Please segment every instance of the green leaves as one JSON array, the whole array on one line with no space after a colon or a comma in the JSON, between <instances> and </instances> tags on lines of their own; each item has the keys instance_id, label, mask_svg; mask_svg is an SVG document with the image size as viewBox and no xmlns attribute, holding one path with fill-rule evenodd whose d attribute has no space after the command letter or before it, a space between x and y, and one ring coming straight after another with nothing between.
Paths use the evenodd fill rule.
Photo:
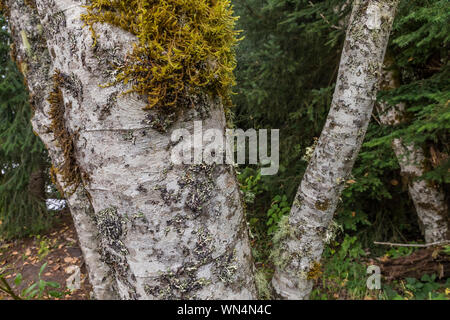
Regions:
<instances>
[{"instance_id":1,"label":"green leaves","mask_svg":"<svg viewBox=\"0 0 450 320\"><path fill-rule=\"evenodd\" d=\"M424 274L420 280L415 278L406 278L403 282L403 280L394 288L391 286L385 286L384 291L387 299L400 300L447 300L445 290L446 287L447 289L450 285L450 279L447 280L446 283L440 283L437 278L435 274Z\"/></svg>"},{"instance_id":2,"label":"green leaves","mask_svg":"<svg viewBox=\"0 0 450 320\"><path fill-rule=\"evenodd\" d=\"M21 295L24 299L28 300L33 299L41 299L47 296L50 296L58 298L62 297L65 293L53 290L49 290L50 288L55 289L60 289L60 284L56 282L45 281L41 277L43 272L47 265L45 262L40 268L38 275L38 281L34 283L27 288L22 291Z\"/></svg>"},{"instance_id":3,"label":"green leaves","mask_svg":"<svg viewBox=\"0 0 450 320\"><path fill-rule=\"evenodd\" d=\"M18 273L14 281L15 285L18 286L21 284L23 279L22 280L22 276L19 272L19 275Z\"/></svg>"},{"instance_id":4,"label":"green leaves","mask_svg":"<svg viewBox=\"0 0 450 320\"><path fill-rule=\"evenodd\" d=\"M278 195L273 198L271 206L267 213L268 220L267 220L266 224L268 227L268 235L273 235L276 231L278 229L278 225L283 216L288 215L291 209L286 195L282 196Z\"/></svg>"},{"instance_id":5,"label":"green leaves","mask_svg":"<svg viewBox=\"0 0 450 320\"><path fill-rule=\"evenodd\" d=\"M15 300L23 300L42 299L52 297L56 298L60 298L65 295L65 291L57 290L53 289L60 289L60 284L56 282L46 281L41 278L41 276L47 265L45 262L40 268L38 275L38 280L22 290L20 294L16 293L17 289L12 288L4 277L7 276L7 273L1 273L0 269L0 291L2 291L10 296ZM18 273L14 280L14 286L19 287L23 283L23 279L22 274Z\"/></svg>"}]
</instances>

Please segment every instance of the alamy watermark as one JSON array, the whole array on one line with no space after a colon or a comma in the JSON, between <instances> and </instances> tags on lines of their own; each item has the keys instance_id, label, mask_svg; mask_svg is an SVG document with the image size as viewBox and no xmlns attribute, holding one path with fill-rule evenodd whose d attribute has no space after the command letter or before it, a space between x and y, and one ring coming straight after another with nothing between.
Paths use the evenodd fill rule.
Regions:
<instances>
[{"instance_id":1,"label":"alamy watermark","mask_svg":"<svg viewBox=\"0 0 450 320\"><path fill-rule=\"evenodd\" d=\"M371 265L367 267L366 273L370 275L367 279L366 284L368 289L373 290L377 290L381 289L381 270L379 266L373 265Z\"/></svg>"},{"instance_id":2,"label":"alamy watermark","mask_svg":"<svg viewBox=\"0 0 450 320\"><path fill-rule=\"evenodd\" d=\"M184 164L228 164L232 165L237 164L257 164L261 165L261 175L274 175L278 173L279 167L279 129L270 129L270 145L268 142L268 129L263 129L257 130L253 129L249 129L245 131L241 129L225 129L225 135L223 130L214 128L203 130L203 125L202 121L194 121L193 134L186 129L178 129L174 130L171 136L171 142L176 145L172 150L171 159L172 163L177 165Z\"/></svg>"}]
</instances>

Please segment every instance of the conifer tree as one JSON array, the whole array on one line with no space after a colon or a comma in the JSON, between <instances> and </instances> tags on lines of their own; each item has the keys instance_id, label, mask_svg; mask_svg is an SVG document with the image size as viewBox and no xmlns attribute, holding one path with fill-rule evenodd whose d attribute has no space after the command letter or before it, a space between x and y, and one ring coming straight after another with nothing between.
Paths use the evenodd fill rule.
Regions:
<instances>
[{"instance_id":1,"label":"conifer tree","mask_svg":"<svg viewBox=\"0 0 450 320\"><path fill-rule=\"evenodd\" d=\"M23 82L23 78L10 56L10 40L5 19L0 16L0 171L0 237L9 238L23 236L37 233L49 227L53 219L45 206L45 188L47 177L47 155L43 144L33 132L30 121L32 112L30 107L28 93Z\"/></svg>"}]
</instances>

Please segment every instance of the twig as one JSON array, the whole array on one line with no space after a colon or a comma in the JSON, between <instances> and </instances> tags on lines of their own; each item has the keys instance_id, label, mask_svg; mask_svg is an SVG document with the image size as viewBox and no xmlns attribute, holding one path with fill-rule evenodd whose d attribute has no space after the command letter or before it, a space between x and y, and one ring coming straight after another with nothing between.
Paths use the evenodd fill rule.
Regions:
<instances>
[{"instance_id":1,"label":"twig","mask_svg":"<svg viewBox=\"0 0 450 320\"><path fill-rule=\"evenodd\" d=\"M372 116L375 121L381 126L382 125L380 121L375 115L376 114L372 113Z\"/></svg>"},{"instance_id":2,"label":"twig","mask_svg":"<svg viewBox=\"0 0 450 320\"><path fill-rule=\"evenodd\" d=\"M1 275L0 279L3 284L5 287L6 288L0 287L1 292L2 291L3 291L8 294L15 300L24 300L17 295L15 293L10 286L6 280Z\"/></svg>"},{"instance_id":3,"label":"twig","mask_svg":"<svg viewBox=\"0 0 450 320\"><path fill-rule=\"evenodd\" d=\"M330 21L322 14L324 13L319 12L320 17L329 25L333 28L337 30L341 30L342 28L338 26L334 25L332 25ZM310 1L309 0L309 4L310 6L315 8L315 4Z\"/></svg>"},{"instance_id":4,"label":"twig","mask_svg":"<svg viewBox=\"0 0 450 320\"><path fill-rule=\"evenodd\" d=\"M374 242L374 244L381 245L385 245L403 247L427 247L439 245L448 244L450 243L450 240L446 240L444 241L436 242L425 244L403 244L397 243L379 242Z\"/></svg>"}]
</instances>

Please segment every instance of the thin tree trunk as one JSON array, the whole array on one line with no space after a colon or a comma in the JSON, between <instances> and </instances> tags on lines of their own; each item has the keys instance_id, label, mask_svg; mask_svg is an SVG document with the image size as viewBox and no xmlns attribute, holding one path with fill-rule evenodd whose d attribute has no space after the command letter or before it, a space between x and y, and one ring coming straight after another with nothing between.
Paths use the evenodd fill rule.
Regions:
<instances>
[{"instance_id":1,"label":"thin tree trunk","mask_svg":"<svg viewBox=\"0 0 450 320\"><path fill-rule=\"evenodd\" d=\"M407 178L409 194L413 202L427 243L438 242L448 239L448 207L445 199L445 195L438 185L434 185L424 180L418 180L425 172L425 167L426 159L423 151L420 147L413 144L405 144L402 139L394 139L392 146L400 165L401 170L401 174ZM395 106L389 106L385 101L378 104L380 122L384 125L397 126L406 120L405 104L401 103ZM399 87L399 79L398 75L394 69L394 62L392 57L386 58L381 81L381 90L391 90Z\"/></svg>"},{"instance_id":2,"label":"thin tree trunk","mask_svg":"<svg viewBox=\"0 0 450 320\"><path fill-rule=\"evenodd\" d=\"M343 49L337 83L331 108L326 123L305 174L292 207L288 222L281 225L280 231L274 240L277 249L273 252L277 266L272 283L277 294L283 299L308 299L314 280L320 272L320 261L325 241L328 237L330 224L345 182L351 171L365 135L376 98L378 81L398 1L386 0L369 0L367 1L355 1Z\"/></svg>"},{"instance_id":3,"label":"thin tree trunk","mask_svg":"<svg viewBox=\"0 0 450 320\"><path fill-rule=\"evenodd\" d=\"M26 73L31 93L41 97L35 104L37 109L33 122L36 131L50 150L59 181L66 194L85 256L92 255L92 260L86 259L95 290L118 295L122 299L252 299L256 297L250 246L237 182L232 165L175 165L170 163L172 149L176 146L170 140L173 130L183 128L192 132L194 120L203 120L203 131L214 128L225 131L226 122L221 102L205 95L191 98L196 107L173 114L156 110L144 111L147 102L135 95L122 95L131 85L118 84L105 88L98 86L113 81L113 71L109 62L122 62L136 40L134 36L118 28L105 24L96 24L97 45L93 47L93 40L89 28L84 28L80 16L85 10L78 1L66 0L62 1L36 0L38 16L34 16L33 29L41 23L45 42L34 43L30 40L31 46L45 46L43 52L50 52L47 72L29 65ZM35 9L17 4L24 1L7 1L18 50L25 56L28 48L19 41L20 30L25 25L23 11L36 13ZM59 104L61 118L55 111L55 104ZM52 74L53 84L47 83Z\"/></svg>"},{"instance_id":4,"label":"thin tree trunk","mask_svg":"<svg viewBox=\"0 0 450 320\"><path fill-rule=\"evenodd\" d=\"M432 184L424 180L415 179L421 176L426 172L424 166L426 159L422 149L412 144L405 145L401 139L395 139L392 144L395 153L400 165L402 174L408 177L408 190L415 207L419 220L422 226L425 240L428 243L438 242L449 239L448 228L449 221L448 218L448 206L443 192L439 185Z\"/></svg>"}]
</instances>

